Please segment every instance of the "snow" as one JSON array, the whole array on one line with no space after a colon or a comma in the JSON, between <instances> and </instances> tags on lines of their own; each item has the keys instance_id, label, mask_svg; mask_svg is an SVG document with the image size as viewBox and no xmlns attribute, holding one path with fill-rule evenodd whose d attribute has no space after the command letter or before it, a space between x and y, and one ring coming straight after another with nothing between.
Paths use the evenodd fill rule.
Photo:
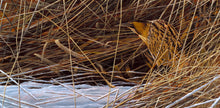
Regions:
<instances>
[{"instance_id":1,"label":"snow","mask_svg":"<svg viewBox=\"0 0 220 108\"><path fill-rule=\"evenodd\" d=\"M76 103L76 108L99 108L105 106L107 103L109 93L110 89L108 86L93 86L85 84L79 85L75 85L75 89L73 89L73 86L69 84L56 85L31 82L25 82L20 85L20 89L19 90L19 86L15 85L10 85L5 88L5 86L0 86L0 107L4 106L4 108L10 108L19 107L19 102L22 108L39 108L74 108ZM120 94L133 87L129 86L116 86L116 88L111 88L110 99L109 103L110 102L114 101ZM20 96L20 103L19 101L19 97ZM19 95L19 91L20 91L20 95Z\"/></svg>"}]
</instances>

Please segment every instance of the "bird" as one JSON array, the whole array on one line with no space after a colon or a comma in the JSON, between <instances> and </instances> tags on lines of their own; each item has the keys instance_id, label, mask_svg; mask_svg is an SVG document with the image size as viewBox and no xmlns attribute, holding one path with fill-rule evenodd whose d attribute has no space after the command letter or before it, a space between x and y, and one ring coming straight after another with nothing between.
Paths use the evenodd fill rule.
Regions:
<instances>
[{"instance_id":1,"label":"bird","mask_svg":"<svg viewBox=\"0 0 220 108\"><path fill-rule=\"evenodd\" d=\"M124 26L125 26L138 35L140 38L146 45L150 53L151 57L154 61L154 64L158 66L165 65L171 66L172 65L179 59L180 55L180 51L182 48L183 43L177 34L178 34L176 29L171 25L166 23L164 20L159 19L157 20L153 20L142 22L135 21L133 22L129 22L121 25Z\"/></svg>"}]
</instances>

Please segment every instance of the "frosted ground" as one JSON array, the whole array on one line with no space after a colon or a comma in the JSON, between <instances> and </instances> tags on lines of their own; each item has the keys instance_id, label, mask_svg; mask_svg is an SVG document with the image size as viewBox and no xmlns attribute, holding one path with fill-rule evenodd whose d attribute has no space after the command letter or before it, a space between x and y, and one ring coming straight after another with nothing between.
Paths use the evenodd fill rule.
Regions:
<instances>
[{"instance_id":1,"label":"frosted ground","mask_svg":"<svg viewBox=\"0 0 220 108\"><path fill-rule=\"evenodd\" d=\"M19 93L19 89L17 85L10 85L5 88L5 86L0 86L0 107L4 106L4 108L12 108L19 107L19 95L20 97L20 104L22 108L71 108L75 107L75 103L77 103L76 104L77 108L97 108L104 107L107 103L109 90L110 90L108 86L92 86L84 84L82 85L76 85L75 88L75 94L72 85L68 84L56 85L31 82L26 82L21 84L20 89L20 96ZM126 86L118 86L115 88L111 89L112 93L110 95L110 102L114 101L114 99L116 99L125 92L131 88L132 87Z\"/></svg>"}]
</instances>

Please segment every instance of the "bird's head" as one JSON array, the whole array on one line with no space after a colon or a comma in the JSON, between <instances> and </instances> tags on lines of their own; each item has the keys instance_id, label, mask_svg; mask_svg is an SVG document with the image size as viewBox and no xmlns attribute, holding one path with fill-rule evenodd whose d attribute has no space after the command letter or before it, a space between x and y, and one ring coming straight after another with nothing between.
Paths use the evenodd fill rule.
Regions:
<instances>
[{"instance_id":1,"label":"bird's head","mask_svg":"<svg viewBox=\"0 0 220 108\"><path fill-rule=\"evenodd\" d=\"M120 25L119 26L123 27L127 27L128 28L139 36L142 40L146 42L148 40L150 25L152 23L146 22L135 22L137 21L133 22L123 23Z\"/></svg>"}]
</instances>

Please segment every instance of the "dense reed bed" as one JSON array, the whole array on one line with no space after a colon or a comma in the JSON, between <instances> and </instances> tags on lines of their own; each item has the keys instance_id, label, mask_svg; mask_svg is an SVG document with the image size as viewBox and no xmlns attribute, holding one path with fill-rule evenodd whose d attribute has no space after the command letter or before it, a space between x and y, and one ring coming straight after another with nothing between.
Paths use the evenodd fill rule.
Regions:
<instances>
[{"instance_id":1,"label":"dense reed bed","mask_svg":"<svg viewBox=\"0 0 220 108\"><path fill-rule=\"evenodd\" d=\"M2 1L0 7L0 71L0 80L2 85L14 84L26 81L57 84L56 82L50 82L51 78L61 83L68 82L73 85L77 84L106 85L113 87L117 85L124 85L137 86L134 91L129 91L117 99L118 104L114 104L110 101L108 106L114 105L114 107L188 107L215 107L219 106L220 86L220 20L220 0L119 0L19 0ZM170 66L154 66L154 61L146 46L140 38L128 29L120 26L123 23L134 21L158 20L163 20L174 27L178 32L178 36L184 43L180 53L181 57Z\"/></svg>"}]
</instances>

